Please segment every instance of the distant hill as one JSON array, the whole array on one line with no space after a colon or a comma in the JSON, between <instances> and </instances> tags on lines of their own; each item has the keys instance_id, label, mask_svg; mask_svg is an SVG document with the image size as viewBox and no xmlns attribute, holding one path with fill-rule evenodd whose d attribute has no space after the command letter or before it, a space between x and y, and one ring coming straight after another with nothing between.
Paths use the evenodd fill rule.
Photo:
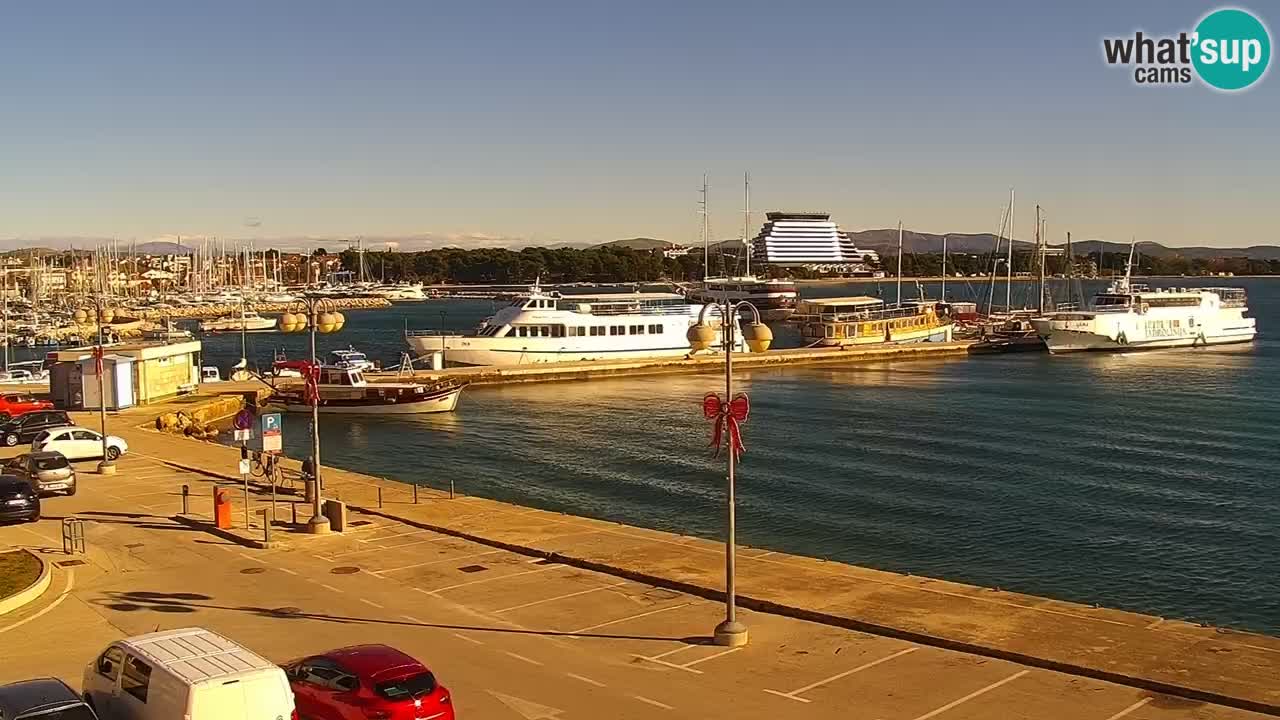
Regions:
<instances>
[{"instance_id":1,"label":"distant hill","mask_svg":"<svg viewBox=\"0 0 1280 720\"><path fill-rule=\"evenodd\" d=\"M649 250L662 249L671 245L672 243L662 240L644 237L635 237L637 238L622 239L599 244L591 247L618 247L627 248L635 250Z\"/></svg>"},{"instance_id":2,"label":"distant hill","mask_svg":"<svg viewBox=\"0 0 1280 720\"><path fill-rule=\"evenodd\" d=\"M155 241L138 244L134 249L138 254L153 255L189 254L193 251L192 247L180 245L178 243L163 241Z\"/></svg>"},{"instance_id":3,"label":"distant hill","mask_svg":"<svg viewBox=\"0 0 1280 720\"><path fill-rule=\"evenodd\" d=\"M1154 257L1220 258L1227 257L1244 257L1263 260L1280 259L1280 246L1258 245L1240 248L1219 248L1199 246L1180 248L1169 247L1155 242L1140 241L1137 247L1137 252ZM953 233L946 236L948 252L975 254L989 253L995 248L996 238L992 233ZM899 233L896 229L876 229L853 232L849 234L858 247L892 255L896 253ZM942 251L943 235L903 230L903 250L909 253L938 253ZM1108 253L1128 253L1129 244L1098 240L1075 240L1073 244L1073 252L1080 255L1102 251ZM1014 240L1014 252L1031 252L1035 243L1022 240ZM1065 247L1065 243L1050 243L1050 247ZM1002 248L1007 247L1002 240Z\"/></svg>"}]
</instances>

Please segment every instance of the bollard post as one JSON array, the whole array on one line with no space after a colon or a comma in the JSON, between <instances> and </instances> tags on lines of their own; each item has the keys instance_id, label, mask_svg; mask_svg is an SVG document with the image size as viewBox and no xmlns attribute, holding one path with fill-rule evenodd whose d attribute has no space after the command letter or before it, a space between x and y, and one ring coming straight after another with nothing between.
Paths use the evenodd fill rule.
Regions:
<instances>
[{"instance_id":1,"label":"bollard post","mask_svg":"<svg viewBox=\"0 0 1280 720\"><path fill-rule=\"evenodd\" d=\"M190 490L189 485L183 484L181 488L182 504L182 515L189 515L189 498Z\"/></svg>"},{"instance_id":2,"label":"bollard post","mask_svg":"<svg viewBox=\"0 0 1280 720\"><path fill-rule=\"evenodd\" d=\"M268 520L268 509L265 508L258 511L263 517L264 543L266 546L270 544L271 523Z\"/></svg>"},{"instance_id":3,"label":"bollard post","mask_svg":"<svg viewBox=\"0 0 1280 720\"><path fill-rule=\"evenodd\" d=\"M277 517L277 512L276 481L274 475L271 478L271 497L270 502L271 522L274 523Z\"/></svg>"},{"instance_id":4,"label":"bollard post","mask_svg":"<svg viewBox=\"0 0 1280 720\"><path fill-rule=\"evenodd\" d=\"M455 497L454 479L450 477L450 498L452 501Z\"/></svg>"},{"instance_id":5,"label":"bollard post","mask_svg":"<svg viewBox=\"0 0 1280 720\"><path fill-rule=\"evenodd\" d=\"M419 492L418 486L416 483L412 486L413 500L413 504L418 504L419 500L418 498Z\"/></svg>"},{"instance_id":6,"label":"bollard post","mask_svg":"<svg viewBox=\"0 0 1280 720\"><path fill-rule=\"evenodd\" d=\"M298 503L295 501L290 503L291 508L292 512L292 525L297 525L297 507Z\"/></svg>"},{"instance_id":7,"label":"bollard post","mask_svg":"<svg viewBox=\"0 0 1280 720\"><path fill-rule=\"evenodd\" d=\"M383 508L383 490L380 485L377 489L377 496L378 506L380 509Z\"/></svg>"}]
</instances>

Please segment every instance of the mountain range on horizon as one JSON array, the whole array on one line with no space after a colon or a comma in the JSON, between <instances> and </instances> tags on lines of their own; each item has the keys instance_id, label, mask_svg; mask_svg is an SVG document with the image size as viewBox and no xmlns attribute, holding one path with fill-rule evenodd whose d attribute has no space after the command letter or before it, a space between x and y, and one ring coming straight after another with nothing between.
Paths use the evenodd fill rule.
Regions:
<instances>
[{"instance_id":1,"label":"mountain range on horizon","mask_svg":"<svg viewBox=\"0 0 1280 720\"><path fill-rule=\"evenodd\" d=\"M364 238L365 247L370 251L393 249L404 252L432 249L456 248L460 249L542 247L550 249L575 248L625 247L636 250L653 250L686 243L674 243L656 238L639 236L600 243L568 242L552 244L532 243L516 238L501 238L480 235L458 236L405 235ZM941 253L945 236L949 253L988 254L996 248L996 236L991 233L958 233L940 234L903 230L903 251L910 253ZM1138 241L1137 251L1148 256L1201 258L1240 257L1263 260L1280 260L1280 245L1256 245L1222 248L1207 246L1174 247L1151 241ZM4 255L32 253L51 254L75 247L83 249L110 243L110 238L41 238L28 247L12 247L18 239L0 240L0 246L10 246L0 253ZM322 247L335 254L348 248L349 238L257 238L252 241L259 250L275 248L285 252L309 252ZM848 233L856 246L890 256L895 255L898 242L898 231L892 228L855 231ZM118 244L122 254L130 248L139 253L157 255L192 251L192 244L167 241L151 241L133 245ZM1078 255L1100 252L1127 253L1130 244L1090 238L1073 242L1073 251ZM1014 253L1031 252L1034 242L1014 239ZM740 243L738 238L714 242L713 246ZM227 240L228 249L244 244L247 240ZM1063 242L1049 244L1053 249L1066 247ZM1006 240L1000 239L1000 248L1007 250Z\"/></svg>"}]
</instances>

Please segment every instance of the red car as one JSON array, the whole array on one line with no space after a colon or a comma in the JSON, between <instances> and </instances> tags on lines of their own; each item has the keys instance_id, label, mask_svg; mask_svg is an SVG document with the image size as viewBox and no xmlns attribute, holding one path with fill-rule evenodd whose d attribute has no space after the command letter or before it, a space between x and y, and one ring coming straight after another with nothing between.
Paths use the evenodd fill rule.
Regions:
<instances>
[{"instance_id":1,"label":"red car","mask_svg":"<svg viewBox=\"0 0 1280 720\"><path fill-rule=\"evenodd\" d=\"M0 393L0 414L16 417L26 413L38 410L51 410L55 407L52 402L45 400L37 400L30 393L16 392Z\"/></svg>"},{"instance_id":2,"label":"red car","mask_svg":"<svg viewBox=\"0 0 1280 720\"><path fill-rule=\"evenodd\" d=\"M454 720L455 716L449 691L438 683L428 668L407 654L386 645L361 645L334 650L285 665L300 720Z\"/></svg>"}]
</instances>

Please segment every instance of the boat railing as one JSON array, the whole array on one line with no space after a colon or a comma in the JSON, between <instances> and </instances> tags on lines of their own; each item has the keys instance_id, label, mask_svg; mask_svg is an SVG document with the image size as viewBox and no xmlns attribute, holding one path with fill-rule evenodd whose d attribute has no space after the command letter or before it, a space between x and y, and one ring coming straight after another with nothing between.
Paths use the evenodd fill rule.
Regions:
<instances>
[{"instance_id":1,"label":"boat railing","mask_svg":"<svg viewBox=\"0 0 1280 720\"><path fill-rule=\"evenodd\" d=\"M1246 307L1247 303L1247 292L1244 288L1234 287L1205 287L1200 289L1207 292L1211 292L1218 295L1221 307Z\"/></svg>"},{"instance_id":2,"label":"boat railing","mask_svg":"<svg viewBox=\"0 0 1280 720\"><path fill-rule=\"evenodd\" d=\"M593 303L581 303L590 307L586 314L601 316L632 315L659 315L663 316L680 315L687 315L691 314L690 305L686 302L676 305L647 305L641 304L613 305ZM577 311L576 306L560 308Z\"/></svg>"},{"instance_id":3,"label":"boat railing","mask_svg":"<svg viewBox=\"0 0 1280 720\"><path fill-rule=\"evenodd\" d=\"M925 311L918 307L903 307L901 308L890 308L879 310L855 312L823 313L797 313L792 315L790 319L793 322L815 322L826 323L863 322L923 315Z\"/></svg>"},{"instance_id":4,"label":"boat railing","mask_svg":"<svg viewBox=\"0 0 1280 720\"><path fill-rule=\"evenodd\" d=\"M405 337L462 337L462 335L456 331L448 330L431 329L429 330L405 330Z\"/></svg>"}]
</instances>

